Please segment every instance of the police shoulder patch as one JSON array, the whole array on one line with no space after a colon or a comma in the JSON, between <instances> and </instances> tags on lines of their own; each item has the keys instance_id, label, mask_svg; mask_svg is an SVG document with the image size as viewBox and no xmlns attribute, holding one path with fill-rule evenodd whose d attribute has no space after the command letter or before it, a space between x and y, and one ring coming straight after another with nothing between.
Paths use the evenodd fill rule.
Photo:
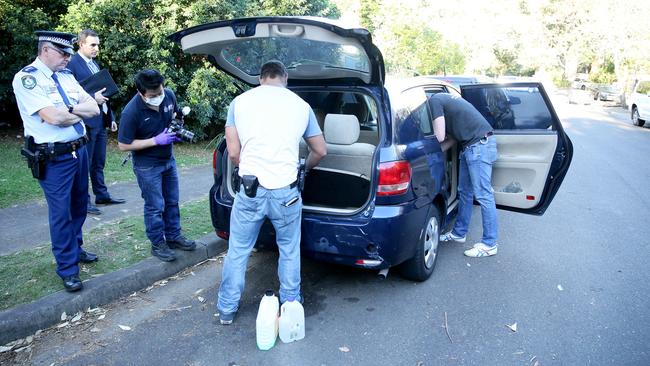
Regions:
<instances>
[{"instance_id":1,"label":"police shoulder patch","mask_svg":"<svg viewBox=\"0 0 650 366\"><path fill-rule=\"evenodd\" d=\"M33 66L26 66L20 71L28 73L32 73L38 70L37 69L37 68Z\"/></svg>"},{"instance_id":2,"label":"police shoulder patch","mask_svg":"<svg viewBox=\"0 0 650 366\"><path fill-rule=\"evenodd\" d=\"M37 82L34 76L30 75L24 75L21 79L22 84L24 88L32 90L37 84Z\"/></svg>"}]
</instances>

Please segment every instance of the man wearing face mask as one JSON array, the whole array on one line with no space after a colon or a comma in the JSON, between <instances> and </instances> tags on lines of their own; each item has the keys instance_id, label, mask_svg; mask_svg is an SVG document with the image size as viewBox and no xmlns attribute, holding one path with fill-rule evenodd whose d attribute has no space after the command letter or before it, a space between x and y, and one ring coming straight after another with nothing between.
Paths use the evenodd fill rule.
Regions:
<instances>
[{"instance_id":1,"label":"man wearing face mask","mask_svg":"<svg viewBox=\"0 0 650 366\"><path fill-rule=\"evenodd\" d=\"M118 147L124 151L131 151L134 171L144 200L144 219L147 237L152 243L152 254L162 260L169 262L177 259L173 249L194 250L196 246L195 242L184 237L181 233L179 205L179 190L178 177L173 150L173 143L181 141L175 134L168 132L168 127L175 115L179 112L175 95L171 90L164 88L164 78L157 70L142 70L135 76L135 83L138 91L126 106L122 112L118 135Z\"/></svg>"}]
</instances>

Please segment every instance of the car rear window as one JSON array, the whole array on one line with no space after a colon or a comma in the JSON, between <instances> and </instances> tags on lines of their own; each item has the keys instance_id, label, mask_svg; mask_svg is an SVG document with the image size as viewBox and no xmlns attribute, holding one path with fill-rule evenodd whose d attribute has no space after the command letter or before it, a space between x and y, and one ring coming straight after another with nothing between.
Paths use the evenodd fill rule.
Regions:
<instances>
[{"instance_id":1,"label":"car rear window","mask_svg":"<svg viewBox=\"0 0 650 366\"><path fill-rule=\"evenodd\" d=\"M365 51L353 45L344 45L319 41L296 38L285 38L272 37L268 38L259 38L242 41L222 49L222 56L229 62L249 75L259 75L260 66L264 62L271 59L277 59L281 61L290 69L302 65L320 65L327 68L338 68L354 70L366 73L370 73L370 65Z\"/></svg>"}]
</instances>

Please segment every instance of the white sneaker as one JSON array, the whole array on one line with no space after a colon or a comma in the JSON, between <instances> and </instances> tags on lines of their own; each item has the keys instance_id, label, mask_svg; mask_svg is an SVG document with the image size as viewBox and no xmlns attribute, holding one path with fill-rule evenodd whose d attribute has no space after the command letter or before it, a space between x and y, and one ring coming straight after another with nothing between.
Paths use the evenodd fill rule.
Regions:
<instances>
[{"instance_id":1,"label":"white sneaker","mask_svg":"<svg viewBox=\"0 0 650 366\"><path fill-rule=\"evenodd\" d=\"M460 243L465 243L467 237L463 236L458 236L454 234L453 235L453 230L439 236L439 241L444 242L450 241L454 241Z\"/></svg>"},{"instance_id":2,"label":"white sneaker","mask_svg":"<svg viewBox=\"0 0 650 366\"><path fill-rule=\"evenodd\" d=\"M480 242L475 244L471 249L464 251L464 255L470 257L483 257L492 256L497 254L498 246L496 243L493 247Z\"/></svg>"}]
</instances>

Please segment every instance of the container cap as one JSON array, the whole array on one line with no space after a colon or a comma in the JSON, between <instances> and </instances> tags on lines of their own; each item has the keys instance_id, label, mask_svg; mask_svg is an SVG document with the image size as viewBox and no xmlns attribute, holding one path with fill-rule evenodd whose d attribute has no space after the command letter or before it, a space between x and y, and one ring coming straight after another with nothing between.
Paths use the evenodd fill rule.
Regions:
<instances>
[{"instance_id":1,"label":"container cap","mask_svg":"<svg viewBox=\"0 0 650 366\"><path fill-rule=\"evenodd\" d=\"M269 289L270 290L266 290L265 292L265 296L273 296L275 295L274 291Z\"/></svg>"},{"instance_id":2,"label":"container cap","mask_svg":"<svg viewBox=\"0 0 650 366\"><path fill-rule=\"evenodd\" d=\"M295 301L295 297L287 297L287 301L286 299L287 302L291 302Z\"/></svg>"}]
</instances>

